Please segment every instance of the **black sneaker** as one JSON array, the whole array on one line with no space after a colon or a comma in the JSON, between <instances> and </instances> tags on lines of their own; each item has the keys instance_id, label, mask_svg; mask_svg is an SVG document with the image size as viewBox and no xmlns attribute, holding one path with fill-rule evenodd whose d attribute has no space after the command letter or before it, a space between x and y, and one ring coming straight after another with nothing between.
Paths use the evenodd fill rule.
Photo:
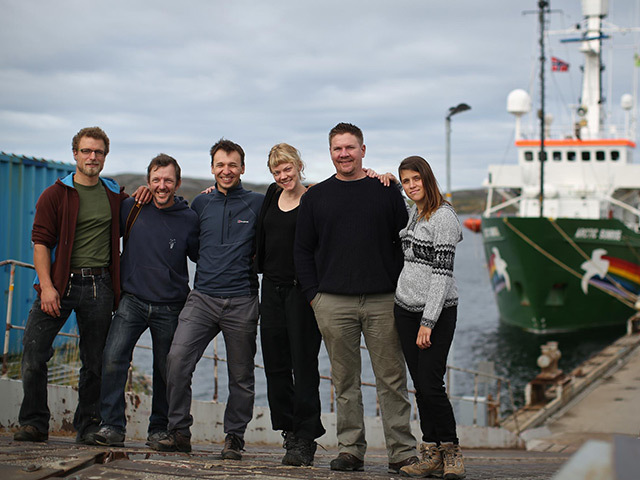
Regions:
<instances>
[{"instance_id":1,"label":"black sneaker","mask_svg":"<svg viewBox=\"0 0 640 480\"><path fill-rule=\"evenodd\" d=\"M35 427L31 425L22 425L19 429L14 435L14 441L44 442L48 440L48 432L42 433Z\"/></svg>"},{"instance_id":2,"label":"black sneaker","mask_svg":"<svg viewBox=\"0 0 640 480\"><path fill-rule=\"evenodd\" d=\"M222 459L227 460L242 460L242 453L241 453L244 449L244 440L238 436L234 434L227 434L222 452L221 453Z\"/></svg>"},{"instance_id":3,"label":"black sneaker","mask_svg":"<svg viewBox=\"0 0 640 480\"><path fill-rule=\"evenodd\" d=\"M313 466L314 457L317 447L317 443L312 440L305 439L295 436L282 460L283 465L300 466Z\"/></svg>"},{"instance_id":4,"label":"black sneaker","mask_svg":"<svg viewBox=\"0 0 640 480\"><path fill-rule=\"evenodd\" d=\"M345 452L339 454L337 458L333 459L330 463L330 469L338 471L364 471L364 461L359 459L353 455Z\"/></svg>"},{"instance_id":5,"label":"black sneaker","mask_svg":"<svg viewBox=\"0 0 640 480\"><path fill-rule=\"evenodd\" d=\"M93 436L95 444L103 446L111 446L122 447L124 446L125 434L108 425L103 425Z\"/></svg>"},{"instance_id":6,"label":"black sneaker","mask_svg":"<svg viewBox=\"0 0 640 480\"><path fill-rule=\"evenodd\" d=\"M176 451L188 453L192 450L190 441L190 437L175 431L169 433L163 438L148 446L155 450L169 452Z\"/></svg>"}]
</instances>

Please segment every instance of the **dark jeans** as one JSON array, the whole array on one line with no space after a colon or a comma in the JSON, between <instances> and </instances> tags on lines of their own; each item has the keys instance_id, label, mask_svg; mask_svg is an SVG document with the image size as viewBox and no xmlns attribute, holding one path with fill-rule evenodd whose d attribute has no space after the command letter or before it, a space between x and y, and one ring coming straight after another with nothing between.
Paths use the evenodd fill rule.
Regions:
<instances>
[{"instance_id":1,"label":"dark jeans","mask_svg":"<svg viewBox=\"0 0 640 480\"><path fill-rule=\"evenodd\" d=\"M114 298L109 273L100 276L90 276L72 275L65 292L61 292L61 317L55 318L41 311L39 297L35 300L28 317L23 339L22 377L24 396L19 415L19 423L24 426L29 424L42 432L48 432L50 413L47 404L47 362L53 355L52 345L57 334L71 313L75 311L80 336L79 347L82 364L79 375L78 394L78 403L72 425L81 436L88 426L100 423L99 407L102 363L102 354L111 320Z\"/></svg>"},{"instance_id":2,"label":"dark jeans","mask_svg":"<svg viewBox=\"0 0 640 480\"><path fill-rule=\"evenodd\" d=\"M421 312L410 312L395 305L394 310L395 320L406 362L416 390L416 399L424 442L449 442L458 443L455 420L451 404L447 396L444 381L447 359L455 331L457 315L457 307L444 308L431 334L431 347L422 350L418 348L415 342L420 325Z\"/></svg>"},{"instance_id":3,"label":"dark jeans","mask_svg":"<svg viewBox=\"0 0 640 480\"><path fill-rule=\"evenodd\" d=\"M272 425L274 430L290 431L302 438L312 440L323 435L325 431L320 419L321 409L319 394L319 386L318 355L322 338L315 319L313 311L298 286L290 285L280 286L263 277L260 311L261 315L260 326L262 351L264 363Z\"/></svg>"},{"instance_id":4,"label":"dark jeans","mask_svg":"<svg viewBox=\"0 0 640 480\"><path fill-rule=\"evenodd\" d=\"M108 425L124 433L126 425L124 391L135 344L146 329L150 328L153 350L153 390L152 407L148 430L149 434L167 430L168 406L166 392L166 360L178 321L178 317L183 304L158 305L148 303L130 294L124 294L112 322L104 351L101 404L102 425Z\"/></svg>"}]
</instances>

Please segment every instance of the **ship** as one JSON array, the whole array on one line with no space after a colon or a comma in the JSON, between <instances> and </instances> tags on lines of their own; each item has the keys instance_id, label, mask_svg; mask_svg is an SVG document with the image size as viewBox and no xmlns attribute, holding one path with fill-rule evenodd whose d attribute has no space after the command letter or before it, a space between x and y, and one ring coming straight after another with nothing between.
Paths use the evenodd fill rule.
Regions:
<instances>
[{"instance_id":1,"label":"ship","mask_svg":"<svg viewBox=\"0 0 640 480\"><path fill-rule=\"evenodd\" d=\"M490 165L484 185L487 189L487 201L480 227L491 284L502 322L539 334L572 331L625 324L640 308L640 165L633 164L635 141L636 97L624 93L620 103L624 126L609 124L610 116L605 113L602 90L603 46L615 32L638 31L634 28L623 29L604 23L608 13L608 0L582 0L583 20L574 28L559 32L547 32L544 27L551 12L549 1L538 1L540 63L539 100L540 109L534 112L533 128L523 129L523 117L532 111L532 95L521 89L512 91L507 97L507 111L515 116L516 165ZM569 125L557 127L552 125L552 117L545 109L545 68L549 68L545 54L545 42L550 33L563 34L562 42L578 47L583 56L581 97L573 108ZM569 68L566 62L552 57L551 70ZM630 65L634 68L640 67L640 57L630 55Z\"/></svg>"}]
</instances>

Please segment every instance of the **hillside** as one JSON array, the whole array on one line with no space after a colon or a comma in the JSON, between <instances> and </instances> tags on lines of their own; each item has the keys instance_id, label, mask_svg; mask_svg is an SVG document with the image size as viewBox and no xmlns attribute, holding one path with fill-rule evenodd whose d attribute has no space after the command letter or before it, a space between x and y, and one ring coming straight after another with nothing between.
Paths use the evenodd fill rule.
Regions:
<instances>
[{"instance_id":1,"label":"hillside","mask_svg":"<svg viewBox=\"0 0 640 480\"><path fill-rule=\"evenodd\" d=\"M458 190L452 193L454 206L456 210L459 214L479 214L484 210L486 194L484 189ZM213 179L204 179L188 178L186 177L182 179L182 185L177 192L191 203L194 197L213 183ZM125 191L130 194L134 192L139 185L146 185L146 178L144 175L132 174L120 174L112 177L121 185L125 187ZM243 182L243 186L250 190L262 193L266 193L269 184L255 184L247 182Z\"/></svg>"}]
</instances>

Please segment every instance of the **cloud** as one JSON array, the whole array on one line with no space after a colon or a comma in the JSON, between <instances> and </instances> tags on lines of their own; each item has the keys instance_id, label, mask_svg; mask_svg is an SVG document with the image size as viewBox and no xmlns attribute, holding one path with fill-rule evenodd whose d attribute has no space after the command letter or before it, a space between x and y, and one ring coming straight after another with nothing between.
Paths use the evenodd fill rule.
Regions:
<instances>
[{"instance_id":1,"label":"cloud","mask_svg":"<svg viewBox=\"0 0 640 480\"><path fill-rule=\"evenodd\" d=\"M41 2L0 0L5 22L0 38L0 150L71 162L69 146L72 135L83 126L101 125L113 140L105 169L106 173L143 172L151 157L162 151L177 157L185 176L209 177L208 148L221 136L239 142L247 151L247 181L269 182L265 156L272 145L285 140L300 149L307 164L307 179L317 182L333 173L327 150L327 132L337 121L351 121L363 128L368 148L366 164L378 170L394 170L402 157L417 153L429 158L440 181L444 185L444 117L450 106L466 101L473 109L453 119L452 146L453 188L480 187L489 163L516 161L512 144L513 121L504 109L508 91L535 85L536 15L522 15L523 9L536 9L536 2L454 0L447 2L404 0L296 2L292 0L252 1L193 0L185 2L138 0L114 0ZM548 99L575 104L578 94L580 57L555 41L549 49L572 64L570 74L552 80L562 93ZM563 14L552 14L552 28L565 28L580 20L580 1L562 3ZM610 1L613 22L629 26L639 2ZM567 107L556 115L558 123L570 117ZM613 85L631 91L631 86ZM573 90L566 84L573 79Z\"/></svg>"}]
</instances>

